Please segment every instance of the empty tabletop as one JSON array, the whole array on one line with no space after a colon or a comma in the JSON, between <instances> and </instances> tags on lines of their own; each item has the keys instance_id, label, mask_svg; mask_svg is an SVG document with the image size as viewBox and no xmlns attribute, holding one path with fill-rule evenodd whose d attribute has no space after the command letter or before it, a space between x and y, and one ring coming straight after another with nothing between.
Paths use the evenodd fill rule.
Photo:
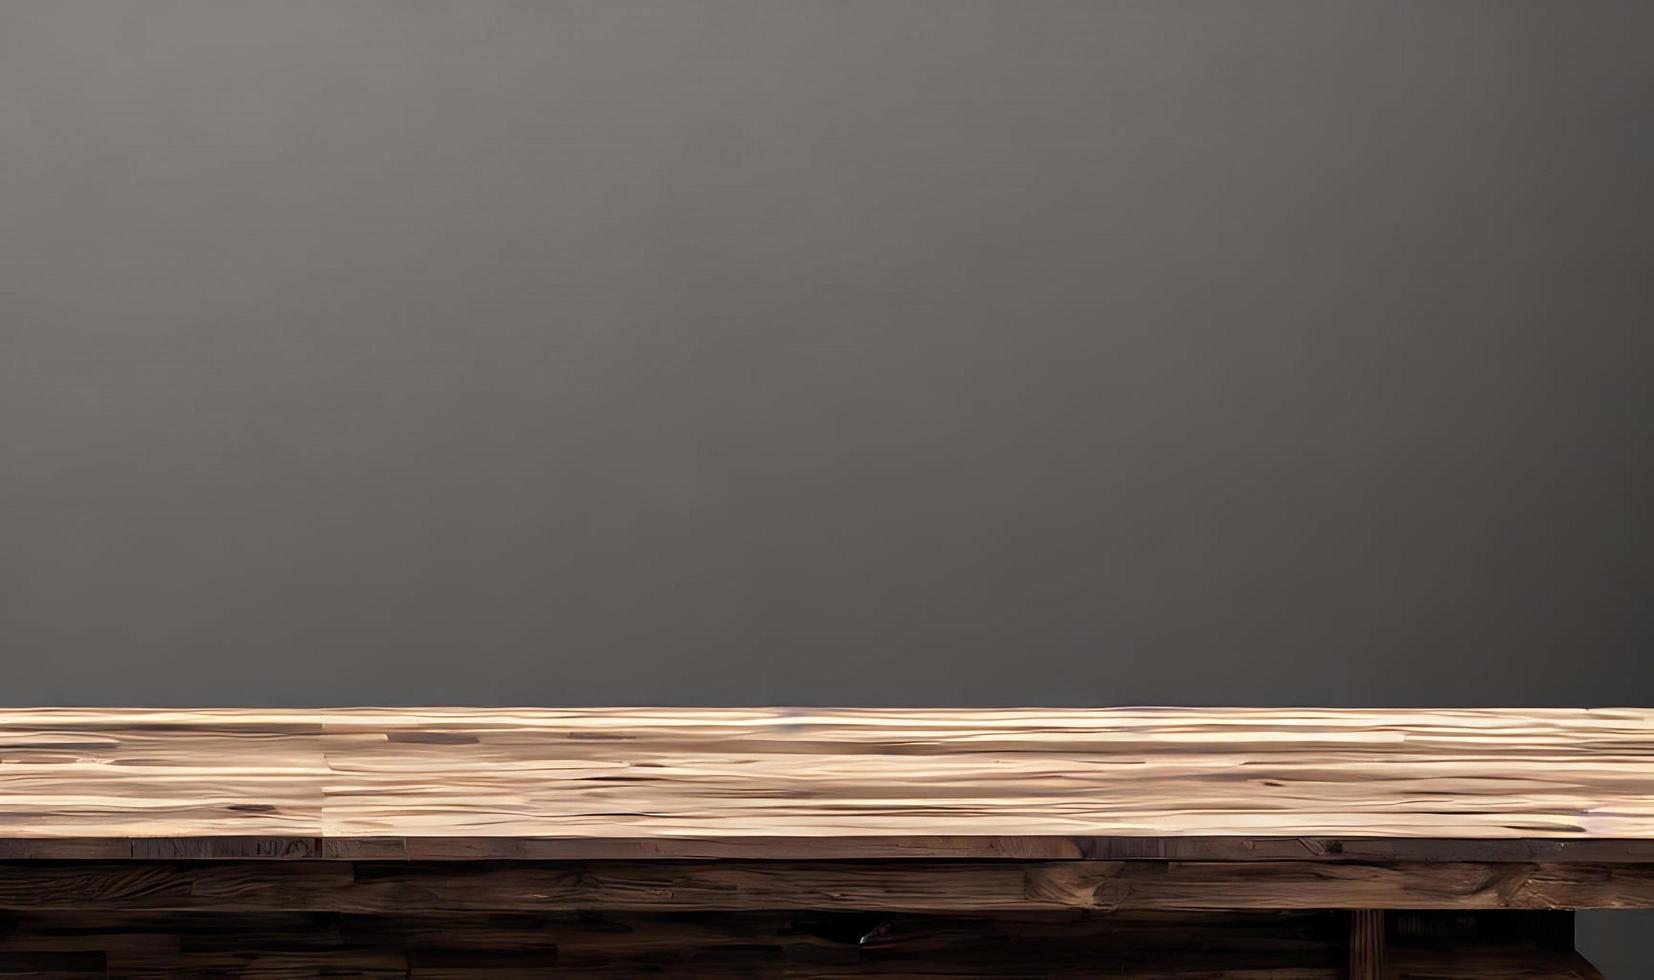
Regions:
<instances>
[{"instance_id":1,"label":"empty tabletop","mask_svg":"<svg viewBox=\"0 0 1654 980\"><path fill-rule=\"evenodd\" d=\"M312 710L28 709L0 711L0 856L456 857L1197 857L1302 856L1324 837L1378 842L1431 857L1555 854L1607 845L1641 854L1654 838L1654 711L1642 709L1405 710L1307 709L453 709L316 709Z\"/></svg>"}]
</instances>

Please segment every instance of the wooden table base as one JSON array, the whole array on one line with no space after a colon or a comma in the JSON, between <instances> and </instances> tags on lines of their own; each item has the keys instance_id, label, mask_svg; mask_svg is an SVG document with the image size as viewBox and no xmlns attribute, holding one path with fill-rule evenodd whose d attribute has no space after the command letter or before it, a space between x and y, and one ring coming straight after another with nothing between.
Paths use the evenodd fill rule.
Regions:
<instances>
[{"instance_id":1,"label":"wooden table base","mask_svg":"<svg viewBox=\"0 0 1654 980\"><path fill-rule=\"evenodd\" d=\"M1278 978L1600 977L1571 947L1571 912L1359 913L1312 911L1229 913L1051 912L970 916L808 911L639 913L428 912L388 915L339 912L53 912L0 913L0 976L63 977L307 977L311 976L420 977L648 976L701 977L991 976Z\"/></svg>"}]
</instances>

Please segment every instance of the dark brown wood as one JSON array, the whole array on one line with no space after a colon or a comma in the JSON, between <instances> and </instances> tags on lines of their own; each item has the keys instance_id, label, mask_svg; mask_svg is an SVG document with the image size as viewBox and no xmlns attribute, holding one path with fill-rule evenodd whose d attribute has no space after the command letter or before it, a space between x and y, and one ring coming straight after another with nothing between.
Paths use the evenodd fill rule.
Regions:
<instances>
[{"instance_id":1,"label":"dark brown wood","mask_svg":"<svg viewBox=\"0 0 1654 980\"><path fill-rule=\"evenodd\" d=\"M1311 837L1123 837L966 835L887 838L871 836L699 838L373 837L233 836L122 838L0 838L0 860L330 860L351 861L784 860L924 860L947 859L1024 860L1308 861L1342 863L1452 862L1515 863L1654 864L1654 840L1523 838L1491 839Z\"/></svg>"},{"instance_id":2,"label":"dark brown wood","mask_svg":"<svg viewBox=\"0 0 1654 980\"><path fill-rule=\"evenodd\" d=\"M165 913L55 912L0 916L0 974L55 977L314 976L323 973L394 977L645 976L701 977L994 976L1277 978L1328 980L1345 977L1345 916L1335 911L1249 913L1073 912L1007 914L992 917L810 912L694 913L416 913L400 916L323 913ZM1414 941L1399 931L1389 952L1393 978L1601 978L1576 953L1526 941L1533 914L1495 913L1416 915Z\"/></svg>"},{"instance_id":3,"label":"dark brown wood","mask_svg":"<svg viewBox=\"0 0 1654 980\"><path fill-rule=\"evenodd\" d=\"M897 838L852 836L844 837L647 838L405 837L330 838L319 842L319 858L341 860L795 860L981 859L986 860L1095 860L1429 862L1654 864L1654 840L1525 838L1485 839L1420 838L1254 837L913 836ZM297 845L287 854L241 855L221 846L214 857L312 857Z\"/></svg>"},{"instance_id":4,"label":"dark brown wood","mask_svg":"<svg viewBox=\"0 0 1654 980\"><path fill-rule=\"evenodd\" d=\"M1467 977L1551 977L1601 980L1601 974L1574 950L1574 912L1563 910L1511 910L1491 912L1407 910L1385 912L1385 970L1379 975L1400 980L1443 980Z\"/></svg>"},{"instance_id":5,"label":"dark brown wood","mask_svg":"<svg viewBox=\"0 0 1654 980\"><path fill-rule=\"evenodd\" d=\"M878 911L989 912L1013 910L1186 910L1360 908L1515 909L1654 907L1654 869L1646 866L1421 864L1122 862L515 862L432 863L254 862L32 862L0 865L0 909L321 911L383 913L418 911L687 910L817 909Z\"/></svg>"},{"instance_id":6,"label":"dark brown wood","mask_svg":"<svg viewBox=\"0 0 1654 980\"><path fill-rule=\"evenodd\" d=\"M1385 911L1380 909L1360 909L1350 912L1349 959L1349 980L1384 980L1386 967L1386 926Z\"/></svg>"}]
</instances>

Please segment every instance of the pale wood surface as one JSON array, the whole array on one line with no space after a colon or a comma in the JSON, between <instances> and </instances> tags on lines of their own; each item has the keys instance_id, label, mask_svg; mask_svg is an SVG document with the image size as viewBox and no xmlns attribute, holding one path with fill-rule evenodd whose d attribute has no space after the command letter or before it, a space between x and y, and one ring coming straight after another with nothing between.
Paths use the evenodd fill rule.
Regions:
<instances>
[{"instance_id":1,"label":"pale wood surface","mask_svg":"<svg viewBox=\"0 0 1654 980\"><path fill-rule=\"evenodd\" d=\"M1092 857L1074 852L1082 838L1239 839L1330 836L1467 841L1616 841L1632 853L1654 838L1654 709L1395 710L1231 709L973 710L681 709L549 709L141 710L25 709L0 711L0 844L0 857L61 856L27 843L52 839L102 858L133 840L238 838L297 857L406 857L423 842L450 840L492 857L488 842L518 842L532 858L577 857L577 852L535 853L532 846L607 841L622 856L739 856L742 841L812 842L836 857L894 857L910 842L923 856ZM141 853L130 856L211 857L214 853Z\"/></svg>"}]
</instances>

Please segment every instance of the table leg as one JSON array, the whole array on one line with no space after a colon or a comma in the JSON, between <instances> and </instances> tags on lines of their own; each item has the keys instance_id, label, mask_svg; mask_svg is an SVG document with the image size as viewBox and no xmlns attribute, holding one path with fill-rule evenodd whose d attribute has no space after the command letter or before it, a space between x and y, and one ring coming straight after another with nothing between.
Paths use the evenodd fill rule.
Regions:
<instances>
[{"instance_id":1,"label":"table leg","mask_svg":"<svg viewBox=\"0 0 1654 980\"><path fill-rule=\"evenodd\" d=\"M1349 980L1381 980L1385 976L1386 942L1386 919L1384 910L1354 910L1350 912L1349 959Z\"/></svg>"}]
</instances>

